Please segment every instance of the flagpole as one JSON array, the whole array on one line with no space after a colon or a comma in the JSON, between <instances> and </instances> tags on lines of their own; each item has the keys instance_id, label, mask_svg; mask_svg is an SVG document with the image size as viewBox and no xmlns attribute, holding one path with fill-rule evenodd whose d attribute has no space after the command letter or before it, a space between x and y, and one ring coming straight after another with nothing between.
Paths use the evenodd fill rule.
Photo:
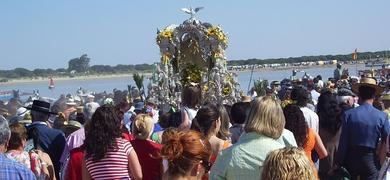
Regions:
<instances>
[{"instance_id":1,"label":"flagpole","mask_svg":"<svg viewBox=\"0 0 390 180\"><path fill-rule=\"evenodd\" d=\"M254 65L252 65L251 75L250 76L250 80L248 86L248 91L246 92L249 92L252 79L253 75L254 67Z\"/></svg>"},{"instance_id":2,"label":"flagpole","mask_svg":"<svg viewBox=\"0 0 390 180\"><path fill-rule=\"evenodd\" d=\"M358 77L359 76L358 73L358 69L357 65L358 67L357 56L357 48L356 48L353 54L352 59L355 60L355 68L356 76Z\"/></svg>"}]
</instances>

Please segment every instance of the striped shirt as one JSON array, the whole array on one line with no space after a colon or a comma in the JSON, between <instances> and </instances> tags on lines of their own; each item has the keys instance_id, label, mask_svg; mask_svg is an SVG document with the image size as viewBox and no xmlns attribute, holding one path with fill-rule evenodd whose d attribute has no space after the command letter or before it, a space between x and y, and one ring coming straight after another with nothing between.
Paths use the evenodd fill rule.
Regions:
<instances>
[{"instance_id":1,"label":"striped shirt","mask_svg":"<svg viewBox=\"0 0 390 180\"><path fill-rule=\"evenodd\" d=\"M130 153L133 148L130 143L126 140L117 137L117 149L112 149L107 152L106 157L102 159L97 161L93 161L91 157L86 160L86 166L89 173L93 179L130 179L131 176L129 171L128 164L128 157Z\"/></svg>"}]
</instances>

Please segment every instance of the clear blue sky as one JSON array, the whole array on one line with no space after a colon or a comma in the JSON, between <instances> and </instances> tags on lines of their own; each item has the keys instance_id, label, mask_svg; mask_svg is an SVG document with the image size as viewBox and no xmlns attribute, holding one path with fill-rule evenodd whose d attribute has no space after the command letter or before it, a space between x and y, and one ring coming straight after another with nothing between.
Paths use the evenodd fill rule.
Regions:
<instances>
[{"instance_id":1,"label":"clear blue sky","mask_svg":"<svg viewBox=\"0 0 390 180\"><path fill-rule=\"evenodd\" d=\"M229 59L293 57L306 55L337 54L351 53L355 48L365 51L390 50L390 0L270 0L266 1L254 0L153 0L134 1L130 0L31 0L27 1L17 0L0 0L0 69L12 69L18 67L24 67L29 69L40 68L66 68L68 60L87 53L91 59L91 64L105 64L109 65L151 63L159 60L159 49L155 43L156 29L165 27L170 24L179 24L189 17L178 9L190 6L196 7L201 5L205 7L198 16L201 20L220 25L229 35L230 43L226 53Z\"/></svg>"}]
</instances>

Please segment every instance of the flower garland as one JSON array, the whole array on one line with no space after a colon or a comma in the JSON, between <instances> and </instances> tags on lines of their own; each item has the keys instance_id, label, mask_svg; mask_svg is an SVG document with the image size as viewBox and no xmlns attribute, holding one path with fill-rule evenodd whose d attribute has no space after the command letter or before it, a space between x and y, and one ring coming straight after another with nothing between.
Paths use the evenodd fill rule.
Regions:
<instances>
[{"instance_id":1,"label":"flower garland","mask_svg":"<svg viewBox=\"0 0 390 180\"><path fill-rule=\"evenodd\" d=\"M227 37L219 26L212 26L207 29L206 37L207 36L209 38L214 38L223 43L226 45L228 43L228 39Z\"/></svg>"},{"instance_id":2,"label":"flower garland","mask_svg":"<svg viewBox=\"0 0 390 180\"><path fill-rule=\"evenodd\" d=\"M173 30L168 28L167 28L162 31L158 33L156 40L156 41L159 45L163 39L169 39L167 40L172 41L173 35Z\"/></svg>"}]
</instances>

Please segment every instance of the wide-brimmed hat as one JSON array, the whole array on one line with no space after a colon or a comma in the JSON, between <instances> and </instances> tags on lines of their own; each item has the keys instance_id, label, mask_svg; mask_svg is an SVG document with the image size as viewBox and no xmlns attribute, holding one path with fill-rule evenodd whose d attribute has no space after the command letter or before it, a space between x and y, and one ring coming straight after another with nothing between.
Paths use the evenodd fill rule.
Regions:
<instances>
[{"instance_id":1,"label":"wide-brimmed hat","mask_svg":"<svg viewBox=\"0 0 390 180\"><path fill-rule=\"evenodd\" d=\"M38 100L34 100L32 105L28 107L24 107L27 109L32 111L36 111L49 114L56 114L58 113L52 112L50 110L50 103L44 101Z\"/></svg>"},{"instance_id":2,"label":"wide-brimmed hat","mask_svg":"<svg viewBox=\"0 0 390 180\"><path fill-rule=\"evenodd\" d=\"M31 124L32 122L31 116L29 110L25 109L27 108L21 107L19 108L18 108L15 115L9 119L10 124L17 123L27 124Z\"/></svg>"},{"instance_id":3,"label":"wide-brimmed hat","mask_svg":"<svg viewBox=\"0 0 390 180\"><path fill-rule=\"evenodd\" d=\"M365 77L360 79L360 83L355 84L352 86L352 90L356 93L359 94L359 87L364 86L366 86L371 87L375 89L375 95L379 95L385 90L382 87L378 86L375 79L371 78L370 78Z\"/></svg>"},{"instance_id":4,"label":"wide-brimmed hat","mask_svg":"<svg viewBox=\"0 0 390 180\"><path fill-rule=\"evenodd\" d=\"M253 99L249 96L241 96L241 101L244 102L251 102L252 100Z\"/></svg>"},{"instance_id":5,"label":"wide-brimmed hat","mask_svg":"<svg viewBox=\"0 0 390 180\"><path fill-rule=\"evenodd\" d=\"M73 106L77 104L73 98L67 98L65 104L68 105Z\"/></svg>"}]
</instances>

